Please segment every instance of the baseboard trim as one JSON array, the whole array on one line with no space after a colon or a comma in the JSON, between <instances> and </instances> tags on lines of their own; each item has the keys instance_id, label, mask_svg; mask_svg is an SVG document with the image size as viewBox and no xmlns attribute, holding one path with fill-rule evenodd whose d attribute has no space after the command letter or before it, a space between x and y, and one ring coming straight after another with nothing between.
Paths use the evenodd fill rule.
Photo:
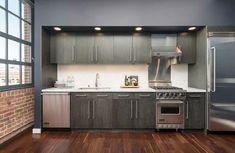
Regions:
<instances>
[{"instance_id":1,"label":"baseboard trim","mask_svg":"<svg viewBox=\"0 0 235 153\"><path fill-rule=\"evenodd\" d=\"M32 131L33 134L41 134L41 128L33 128Z\"/></svg>"},{"instance_id":2,"label":"baseboard trim","mask_svg":"<svg viewBox=\"0 0 235 153\"><path fill-rule=\"evenodd\" d=\"M32 122L28 124L24 126L23 126L16 130L10 133L2 138L0 138L0 145L4 144L5 142L9 141L18 135L19 135L25 131L26 130L33 127L34 123L35 122Z\"/></svg>"}]
</instances>

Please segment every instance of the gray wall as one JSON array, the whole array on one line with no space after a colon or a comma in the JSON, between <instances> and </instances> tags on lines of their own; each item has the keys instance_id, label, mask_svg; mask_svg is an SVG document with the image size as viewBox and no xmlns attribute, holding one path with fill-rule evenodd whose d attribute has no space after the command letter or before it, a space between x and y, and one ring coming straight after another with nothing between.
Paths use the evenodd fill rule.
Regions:
<instances>
[{"instance_id":1,"label":"gray wall","mask_svg":"<svg viewBox=\"0 0 235 153\"><path fill-rule=\"evenodd\" d=\"M107 26L164 26L197 25L235 25L234 15L235 13L235 4L234 0L35 0L35 73L35 92L36 96L35 111L35 127L38 128L41 126L40 120L41 112L41 99L40 95L41 85L41 71L42 73L41 64L41 26L57 25L70 26L92 26L96 25Z\"/></svg>"}]
</instances>

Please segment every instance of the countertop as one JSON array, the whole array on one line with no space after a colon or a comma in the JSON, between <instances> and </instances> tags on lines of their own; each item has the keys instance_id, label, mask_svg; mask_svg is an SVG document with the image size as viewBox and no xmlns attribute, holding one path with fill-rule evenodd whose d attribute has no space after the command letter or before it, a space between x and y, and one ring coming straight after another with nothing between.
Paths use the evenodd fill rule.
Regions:
<instances>
[{"instance_id":1,"label":"countertop","mask_svg":"<svg viewBox=\"0 0 235 153\"><path fill-rule=\"evenodd\" d=\"M187 92L206 92L206 90L202 89L194 88L190 87L189 86L187 90L186 88Z\"/></svg>"},{"instance_id":2,"label":"countertop","mask_svg":"<svg viewBox=\"0 0 235 153\"><path fill-rule=\"evenodd\" d=\"M144 88L117 88L101 89L87 89L71 88L66 88L60 89L62 88L50 88L44 89L40 92L62 92L60 93L67 92L157 92L153 89L151 88L147 88L148 87Z\"/></svg>"}]
</instances>

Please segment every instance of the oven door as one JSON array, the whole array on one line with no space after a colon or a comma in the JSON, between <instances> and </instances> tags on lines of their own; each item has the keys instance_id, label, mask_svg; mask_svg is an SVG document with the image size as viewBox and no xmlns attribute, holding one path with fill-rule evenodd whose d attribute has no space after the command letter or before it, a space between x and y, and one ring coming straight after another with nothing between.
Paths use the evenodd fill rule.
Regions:
<instances>
[{"instance_id":1,"label":"oven door","mask_svg":"<svg viewBox=\"0 0 235 153\"><path fill-rule=\"evenodd\" d=\"M157 117L157 123L160 124L183 124L184 122L184 108L183 106L184 102L179 100L159 100L161 101L157 102L157 114L156 119Z\"/></svg>"}]
</instances>

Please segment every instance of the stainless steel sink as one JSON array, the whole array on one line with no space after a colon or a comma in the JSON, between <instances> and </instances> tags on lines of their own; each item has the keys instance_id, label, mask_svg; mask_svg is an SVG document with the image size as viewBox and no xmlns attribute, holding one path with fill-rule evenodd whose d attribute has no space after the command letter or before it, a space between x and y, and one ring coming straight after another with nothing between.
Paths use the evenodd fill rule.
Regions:
<instances>
[{"instance_id":1,"label":"stainless steel sink","mask_svg":"<svg viewBox=\"0 0 235 153\"><path fill-rule=\"evenodd\" d=\"M82 87L77 89L82 90L97 90L108 89L112 89L109 87Z\"/></svg>"}]
</instances>

